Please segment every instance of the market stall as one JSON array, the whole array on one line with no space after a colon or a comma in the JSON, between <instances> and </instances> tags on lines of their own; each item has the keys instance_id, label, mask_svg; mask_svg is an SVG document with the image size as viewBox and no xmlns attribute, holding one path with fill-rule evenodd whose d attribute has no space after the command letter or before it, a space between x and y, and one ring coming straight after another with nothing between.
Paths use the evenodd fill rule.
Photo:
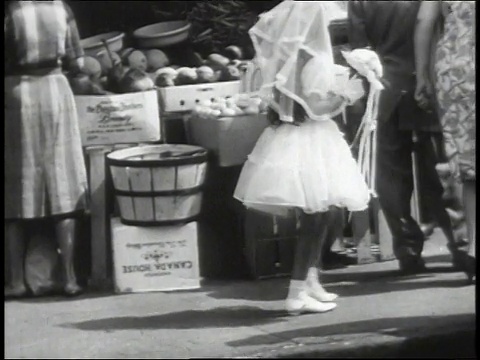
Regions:
<instances>
[{"instance_id":1,"label":"market stall","mask_svg":"<svg viewBox=\"0 0 480 360\"><path fill-rule=\"evenodd\" d=\"M91 208L91 286L111 287L113 277L117 292L172 290L177 275L178 289L198 287L200 277L226 278L245 277L257 278L288 275L292 264L297 224L294 219L281 219L247 211L232 198L233 191L243 163L263 130L268 124L265 104L255 96L256 76L252 47L247 32L257 16L244 8L241 1L197 2L185 19L145 25L127 34L118 30L82 39L87 56L84 73L69 77L76 97L86 157L89 167ZM333 6L331 31L337 59L341 49L347 49L345 9ZM367 220L354 226L356 237L365 239L359 247L360 261L374 261L370 249L371 236ZM201 148L207 151L204 170L185 169L190 160L201 156ZM193 194L178 186L186 179L197 179L190 192L202 188L196 201L191 200ZM180 241L189 249L185 253L166 248ZM163 221L169 208L174 215L173 222ZM179 148L180 144L201 147L195 149ZM146 250L153 242L158 238L157 248ZM242 17L231 15L241 9L245 11ZM389 258L386 243L383 259ZM377 222L376 238L378 243L379 230ZM165 266L180 267L173 271ZM161 188L169 182L172 188ZM188 269L181 268L188 262Z\"/></svg>"}]
</instances>

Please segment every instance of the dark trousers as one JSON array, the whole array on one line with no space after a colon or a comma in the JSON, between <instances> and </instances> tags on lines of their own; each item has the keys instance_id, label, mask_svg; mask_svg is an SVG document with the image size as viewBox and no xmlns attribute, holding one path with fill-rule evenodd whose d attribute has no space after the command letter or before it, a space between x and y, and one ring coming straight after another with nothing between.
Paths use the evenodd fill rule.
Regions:
<instances>
[{"instance_id":1,"label":"dark trousers","mask_svg":"<svg viewBox=\"0 0 480 360\"><path fill-rule=\"evenodd\" d=\"M430 185L427 177L421 176L423 177L418 177L420 195L419 200L419 204L421 217L420 219L422 223L430 223L436 221L435 211L436 213L436 208L433 207L434 202L427 198L423 194L427 192ZM432 132L431 137L432 145L435 151L434 155L435 157L435 164L446 162L446 155L444 154L443 141L443 136L441 132ZM444 200L443 207L447 206Z\"/></svg>"},{"instance_id":2,"label":"dark trousers","mask_svg":"<svg viewBox=\"0 0 480 360\"><path fill-rule=\"evenodd\" d=\"M418 224L411 216L411 199L414 186L412 164L412 152L414 148L412 137L412 131L400 130L399 123L400 118L399 113L400 103L389 118L379 121L377 129L377 191L380 204L393 237L393 250L397 259L404 260L420 257L423 248L424 236ZM419 131L415 150L417 155L418 167L418 176L429 186L424 186L421 193L423 201L434 206L443 206L442 201L443 188L435 169L436 161L436 155L430 132Z\"/></svg>"}]
</instances>

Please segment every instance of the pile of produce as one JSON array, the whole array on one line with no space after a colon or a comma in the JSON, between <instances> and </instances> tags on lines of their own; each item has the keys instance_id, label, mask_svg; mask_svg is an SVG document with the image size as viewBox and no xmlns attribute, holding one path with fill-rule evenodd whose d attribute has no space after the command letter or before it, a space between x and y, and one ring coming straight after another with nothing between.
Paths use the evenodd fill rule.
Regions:
<instances>
[{"instance_id":1,"label":"pile of produce","mask_svg":"<svg viewBox=\"0 0 480 360\"><path fill-rule=\"evenodd\" d=\"M165 66L168 65L168 60L159 53L149 54L148 58L146 53L136 50L125 52L129 49L122 50L120 54L110 50L105 42L105 50L99 52L94 56L86 56L84 67L79 74L69 78L73 93L76 95L95 95L118 94L147 91L155 88L155 84L151 76L146 72L152 64Z\"/></svg>"},{"instance_id":2,"label":"pile of produce","mask_svg":"<svg viewBox=\"0 0 480 360\"><path fill-rule=\"evenodd\" d=\"M241 54L241 50L235 47L231 47L231 51L230 58L217 54L211 54L204 60L197 54L200 59L198 67L183 67L173 66L163 67L155 71L155 84L159 87L163 87L207 83L227 81L235 81L240 79L242 72L246 67L247 63L239 59L239 54Z\"/></svg>"},{"instance_id":3,"label":"pile of produce","mask_svg":"<svg viewBox=\"0 0 480 360\"><path fill-rule=\"evenodd\" d=\"M221 98L215 98L212 100L205 100L195 107L193 114L200 117L205 118L231 117L235 116L260 114L267 110L267 104L258 97L247 94L239 94L231 97Z\"/></svg>"},{"instance_id":4,"label":"pile of produce","mask_svg":"<svg viewBox=\"0 0 480 360\"><path fill-rule=\"evenodd\" d=\"M185 66L172 64L170 59L164 51L157 49L147 49L143 50L131 48L125 48L118 52L111 51L107 47L95 55L85 57L85 65L81 73L69 78L74 94L79 95L96 95L117 94L147 91L158 87L162 87L239 80L242 72L246 67L247 63L241 60L243 56L242 49L236 46L229 46L222 51L229 57L213 53L204 59L196 52L194 66Z\"/></svg>"},{"instance_id":5,"label":"pile of produce","mask_svg":"<svg viewBox=\"0 0 480 360\"><path fill-rule=\"evenodd\" d=\"M188 14L188 19L192 25L192 42L196 51L203 55L214 53L220 53L229 46L234 45L243 49L245 58L250 59L254 57L254 50L249 36L248 31L256 22L258 18L257 14L249 9L246 1L230 0L213 0L209 1L198 1Z\"/></svg>"}]
</instances>

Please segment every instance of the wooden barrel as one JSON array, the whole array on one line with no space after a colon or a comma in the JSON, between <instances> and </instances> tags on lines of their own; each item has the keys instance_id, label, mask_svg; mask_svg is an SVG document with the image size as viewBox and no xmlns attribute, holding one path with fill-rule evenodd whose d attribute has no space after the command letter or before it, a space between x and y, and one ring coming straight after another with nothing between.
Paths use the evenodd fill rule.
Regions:
<instances>
[{"instance_id":1,"label":"wooden barrel","mask_svg":"<svg viewBox=\"0 0 480 360\"><path fill-rule=\"evenodd\" d=\"M171 225L195 221L200 213L202 197L202 187L205 178L207 166L207 150L197 146L173 144L164 144L162 145L141 146L115 151L107 155L107 163L111 171L115 195L119 206L121 222L127 225L146 226Z\"/></svg>"}]
</instances>

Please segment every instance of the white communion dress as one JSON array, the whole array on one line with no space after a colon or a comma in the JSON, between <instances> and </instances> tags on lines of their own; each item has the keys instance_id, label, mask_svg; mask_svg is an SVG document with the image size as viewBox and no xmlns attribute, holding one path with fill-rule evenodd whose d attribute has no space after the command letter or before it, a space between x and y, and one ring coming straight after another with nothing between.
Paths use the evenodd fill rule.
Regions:
<instances>
[{"instance_id":1,"label":"white communion dress","mask_svg":"<svg viewBox=\"0 0 480 360\"><path fill-rule=\"evenodd\" d=\"M287 216L290 209L300 209L309 214L328 211L329 206L345 207L351 211L361 211L367 209L370 198L370 192L359 166L353 157L349 146L334 120L330 116L326 115L315 120L309 118L298 126L287 124L267 127L258 140L242 170L233 196L249 208L280 216Z\"/></svg>"}]
</instances>

